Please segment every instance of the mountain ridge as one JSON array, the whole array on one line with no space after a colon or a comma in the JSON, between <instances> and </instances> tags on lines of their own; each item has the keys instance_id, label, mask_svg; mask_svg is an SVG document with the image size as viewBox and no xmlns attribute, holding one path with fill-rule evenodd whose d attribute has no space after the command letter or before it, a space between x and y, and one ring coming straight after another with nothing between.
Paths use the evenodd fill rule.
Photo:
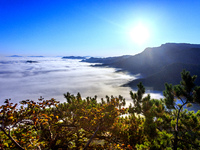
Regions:
<instances>
[{"instance_id":1,"label":"mountain ridge","mask_svg":"<svg viewBox=\"0 0 200 150\"><path fill-rule=\"evenodd\" d=\"M164 81L174 84L178 84L181 78L180 73L183 69L196 73L200 78L200 72L194 70L200 70L200 58L199 60L200 52L200 44L178 43L167 43L157 47L151 47L147 48L142 52L138 54L134 55L122 56L116 57L102 58L94 59L96 58L88 59L84 60L84 62L88 62L103 63L95 66L106 66L110 67L119 68L132 74L137 74L139 73L145 78L134 80L126 84L127 85L133 88L138 84L135 82L143 82L145 87L149 86L153 89L160 90L164 90ZM176 80L169 80L165 75L164 77L164 73L170 72L170 76ZM150 81L154 81L157 83L155 84ZM197 84L200 84L200 81L198 80ZM177 77L177 75L180 76L180 78ZM174 74L172 73L174 69ZM177 69L179 72L178 74ZM149 84L152 83L152 85Z\"/></svg>"}]
</instances>

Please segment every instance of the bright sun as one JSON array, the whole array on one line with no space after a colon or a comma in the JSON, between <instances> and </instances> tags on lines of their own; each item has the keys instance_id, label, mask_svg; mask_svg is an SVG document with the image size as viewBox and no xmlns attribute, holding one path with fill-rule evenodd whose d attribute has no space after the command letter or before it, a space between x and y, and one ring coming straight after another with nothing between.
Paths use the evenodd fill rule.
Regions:
<instances>
[{"instance_id":1,"label":"bright sun","mask_svg":"<svg viewBox=\"0 0 200 150\"><path fill-rule=\"evenodd\" d=\"M131 29L129 33L132 41L133 41L137 44L142 44L148 40L149 36L149 31L147 27L142 24L139 24L136 26L132 29Z\"/></svg>"}]
</instances>

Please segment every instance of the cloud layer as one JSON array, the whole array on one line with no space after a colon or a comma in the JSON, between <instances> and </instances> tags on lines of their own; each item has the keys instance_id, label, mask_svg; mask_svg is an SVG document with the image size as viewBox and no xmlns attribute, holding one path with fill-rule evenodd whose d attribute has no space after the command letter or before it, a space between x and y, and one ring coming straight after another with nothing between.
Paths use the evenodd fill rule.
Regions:
<instances>
[{"instance_id":1,"label":"cloud layer","mask_svg":"<svg viewBox=\"0 0 200 150\"><path fill-rule=\"evenodd\" d=\"M129 102L130 98L129 93L131 89L128 87L120 87L120 85L124 84L136 77L121 73L116 73L114 68L101 68L91 67L89 63L80 62L77 60L62 59L59 57L47 57L35 58L25 57L15 58L7 57L5 58L1 58L0 65L0 104L3 104L4 100L8 98L11 98L13 102L18 102L22 100L28 99L37 100L41 96L47 99L54 98L60 101L65 101L63 94L67 92L74 94L81 93L82 97L86 97L88 96L92 97L96 95L100 98L104 98L107 94L109 96L112 95L114 96L123 95ZM27 63L27 60L36 61L38 63ZM153 97L161 97L160 93L153 95Z\"/></svg>"}]
</instances>

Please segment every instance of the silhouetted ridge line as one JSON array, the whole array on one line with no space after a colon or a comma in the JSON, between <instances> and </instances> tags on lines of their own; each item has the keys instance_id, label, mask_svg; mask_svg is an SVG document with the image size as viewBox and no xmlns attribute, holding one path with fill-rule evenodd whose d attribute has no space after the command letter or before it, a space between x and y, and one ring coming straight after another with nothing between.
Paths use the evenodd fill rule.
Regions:
<instances>
[{"instance_id":1,"label":"silhouetted ridge line","mask_svg":"<svg viewBox=\"0 0 200 150\"><path fill-rule=\"evenodd\" d=\"M164 44L159 47L146 48L143 52L132 56L131 55L125 56L114 57L104 58L92 58L84 60L85 62L96 63L103 63L97 66L105 66L117 68L121 68L122 70L127 71L133 74L137 74L139 73L145 78L132 81L126 85L133 87L136 87L137 83L141 81L143 82L144 86L148 87L154 90L164 90L164 83L166 82L174 84L178 84L181 79L176 76L180 76L180 72L185 69L199 76L200 76L200 72L197 70L200 70L200 58L199 60L200 52L200 44L177 43L168 43ZM200 82L197 78L198 85Z\"/></svg>"}]
</instances>

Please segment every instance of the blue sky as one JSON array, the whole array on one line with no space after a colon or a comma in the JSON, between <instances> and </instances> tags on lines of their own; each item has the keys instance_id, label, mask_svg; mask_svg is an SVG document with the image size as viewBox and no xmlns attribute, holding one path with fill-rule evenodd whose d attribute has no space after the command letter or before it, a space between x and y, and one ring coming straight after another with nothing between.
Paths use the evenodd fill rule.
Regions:
<instances>
[{"instance_id":1,"label":"blue sky","mask_svg":"<svg viewBox=\"0 0 200 150\"><path fill-rule=\"evenodd\" d=\"M33 0L0 0L0 55L5 56L16 54L26 56L35 55L56 56L71 55L94 56L115 56L131 54L131 55L139 53L147 47L155 47L168 42L183 43L189 43L200 44L199 34L200 36L200 21L199 17L200 13L200 0L179 0L176 1L172 0L115 0ZM148 31L148 38L141 43L136 42L130 37L130 33L138 24L142 24Z\"/></svg>"}]
</instances>

